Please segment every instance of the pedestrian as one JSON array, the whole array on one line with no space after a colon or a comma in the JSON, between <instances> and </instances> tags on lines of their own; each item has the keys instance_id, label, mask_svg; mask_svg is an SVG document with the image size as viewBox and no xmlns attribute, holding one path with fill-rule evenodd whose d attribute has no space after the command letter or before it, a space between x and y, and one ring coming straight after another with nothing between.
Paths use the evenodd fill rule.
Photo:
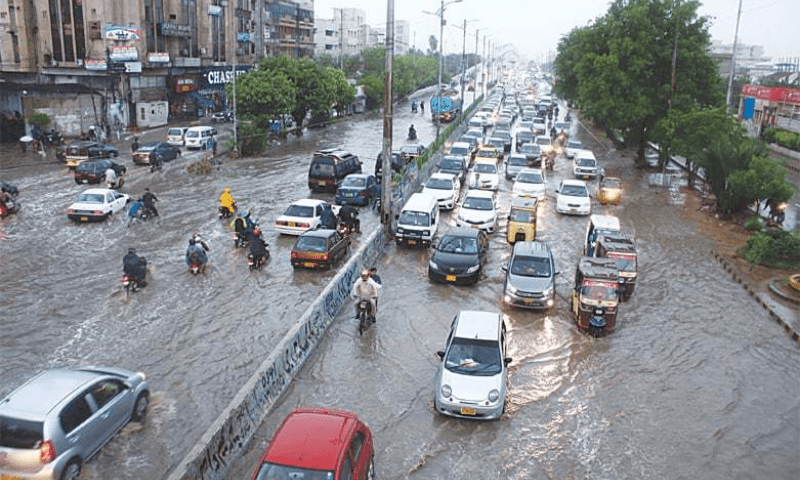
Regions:
<instances>
[{"instance_id":1,"label":"pedestrian","mask_svg":"<svg viewBox=\"0 0 800 480\"><path fill-rule=\"evenodd\" d=\"M423 114L424 116L424 101L421 101L419 105L420 111L422 116Z\"/></svg>"},{"instance_id":2,"label":"pedestrian","mask_svg":"<svg viewBox=\"0 0 800 480\"><path fill-rule=\"evenodd\" d=\"M139 141L137 136L134 136L134 139L131 145L131 149L132 153L137 151L138 150L140 146Z\"/></svg>"}]
</instances>

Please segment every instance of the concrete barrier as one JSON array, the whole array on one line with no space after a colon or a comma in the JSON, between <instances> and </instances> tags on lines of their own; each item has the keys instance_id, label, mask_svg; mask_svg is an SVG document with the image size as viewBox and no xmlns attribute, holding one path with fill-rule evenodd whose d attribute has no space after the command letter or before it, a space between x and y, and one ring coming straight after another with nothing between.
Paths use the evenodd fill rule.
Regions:
<instances>
[{"instance_id":1,"label":"concrete barrier","mask_svg":"<svg viewBox=\"0 0 800 480\"><path fill-rule=\"evenodd\" d=\"M336 314L348 299L352 286L359 275L362 265L372 265L386 244L380 228L370 234L362 246L358 249L275 348L237 393L232 401L168 477L169 480L216 480L224 478L234 461L244 453L258 427L270 412L276 402L289 386L295 374L302 366L334 320Z\"/></svg>"}]
</instances>

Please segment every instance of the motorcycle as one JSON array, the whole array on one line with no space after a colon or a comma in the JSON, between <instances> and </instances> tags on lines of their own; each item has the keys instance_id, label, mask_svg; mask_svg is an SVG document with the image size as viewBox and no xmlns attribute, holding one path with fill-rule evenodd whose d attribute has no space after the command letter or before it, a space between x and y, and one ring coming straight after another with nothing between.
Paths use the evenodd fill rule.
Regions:
<instances>
[{"instance_id":1,"label":"motorcycle","mask_svg":"<svg viewBox=\"0 0 800 480\"><path fill-rule=\"evenodd\" d=\"M369 315L370 303L368 299L359 299L357 306L357 317L359 320L359 335L363 335L364 332L369 329L369 326L373 323L375 323L375 317Z\"/></svg>"},{"instance_id":2,"label":"motorcycle","mask_svg":"<svg viewBox=\"0 0 800 480\"><path fill-rule=\"evenodd\" d=\"M121 282L124 289L125 289L126 295L136 291L140 288L142 288L146 285L144 281L140 281L129 275L123 274Z\"/></svg>"},{"instance_id":3,"label":"motorcycle","mask_svg":"<svg viewBox=\"0 0 800 480\"><path fill-rule=\"evenodd\" d=\"M409 141L416 141L417 139L417 135L415 130L409 130L408 136L407 139Z\"/></svg>"},{"instance_id":4,"label":"motorcycle","mask_svg":"<svg viewBox=\"0 0 800 480\"><path fill-rule=\"evenodd\" d=\"M340 221L336 230L341 234L346 237L352 233L360 233L360 228L358 224L358 220L355 220L352 225L345 221Z\"/></svg>"},{"instance_id":5,"label":"motorcycle","mask_svg":"<svg viewBox=\"0 0 800 480\"><path fill-rule=\"evenodd\" d=\"M767 221L767 224L771 226L781 227L785 219L785 211L787 206L787 202L781 202L774 205L771 205Z\"/></svg>"},{"instance_id":6,"label":"motorcycle","mask_svg":"<svg viewBox=\"0 0 800 480\"><path fill-rule=\"evenodd\" d=\"M249 268L252 271L256 270L260 270L263 265L265 264L267 259L269 255L268 251L266 256L258 256L257 259L254 255L250 254L247 255L247 259Z\"/></svg>"},{"instance_id":7,"label":"motorcycle","mask_svg":"<svg viewBox=\"0 0 800 480\"><path fill-rule=\"evenodd\" d=\"M162 163L160 159L156 157L152 157L150 163L150 169L151 173L162 170Z\"/></svg>"},{"instance_id":8,"label":"motorcycle","mask_svg":"<svg viewBox=\"0 0 800 480\"><path fill-rule=\"evenodd\" d=\"M231 218L236 210L236 206L234 204L231 209L225 206L220 206L218 209L218 216L220 219L224 219Z\"/></svg>"},{"instance_id":9,"label":"motorcycle","mask_svg":"<svg viewBox=\"0 0 800 480\"><path fill-rule=\"evenodd\" d=\"M4 203L0 203L0 218L4 218L12 214L16 214L19 210L20 206L18 202L9 197Z\"/></svg>"},{"instance_id":10,"label":"motorcycle","mask_svg":"<svg viewBox=\"0 0 800 480\"><path fill-rule=\"evenodd\" d=\"M545 161L545 166L546 170L551 171L555 170L554 169L554 160L552 156L548 154L549 155L546 155L544 159Z\"/></svg>"}]
</instances>

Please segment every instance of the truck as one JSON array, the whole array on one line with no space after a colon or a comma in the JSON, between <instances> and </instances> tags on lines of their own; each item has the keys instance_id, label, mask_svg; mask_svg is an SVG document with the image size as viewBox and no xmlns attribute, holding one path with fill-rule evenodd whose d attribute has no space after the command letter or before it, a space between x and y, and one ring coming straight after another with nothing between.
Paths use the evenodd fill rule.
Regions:
<instances>
[{"instance_id":1,"label":"truck","mask_svg":"<svg viewBox=\"0 0 800 480\"><path fill-rule=\"evenodd\" d=\"M462 100L456 90L441 90L441 107L438 96L432 97L430 101L430 110L433 122L440 121L448 122L453 120L461 112L462 106Z\"/></svg>"}]
</instances>

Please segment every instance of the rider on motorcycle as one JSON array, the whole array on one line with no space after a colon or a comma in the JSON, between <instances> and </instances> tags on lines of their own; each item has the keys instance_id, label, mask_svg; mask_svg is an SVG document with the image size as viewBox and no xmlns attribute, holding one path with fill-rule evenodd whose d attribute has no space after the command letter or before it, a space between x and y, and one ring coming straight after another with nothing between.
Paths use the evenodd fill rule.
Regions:
<instances>
[{"instance_id":1,"label":"rider on motorcycle","mask_svg":"<svg viewBox=\"0 0 800 480\"><path fill-rule=\"evenodd\" d=\"M151 192L149 188L145 188L145 192L142 196L142 201L146 210L153 216L158 216L158 212L155 206L155 202L158 201L157 197Z\"/></svg>"},{"instance_id":2,"label":"rider on motorcycle","mask_svg":"<svg viewBox=\"0 0 800 480\"><path fill-rule=\"evenodd\" d=\"M259 265L266 257L268 255L267 244L262 237L260 228L256 227L251 234L248 256L252 258L254 262L254 265Z\"/></svg>"},{"instance_id":3,"label":"rider on motorcycle","mask_svg":"<svg viewBox=\"0 0 800 480\"><path fill-rule=\"evenodd\" d=\"M320 217L321 228L325 229L334 230L337 228L337 220L336 215L333 211L330 205L325 205L323 209L322 213Z\"/></svg>"},{"instance_id":4,"label":"rider on motorcycle","mask_svg":"<svg viewBox=\"0 0 800 480\"><path fill-rule=\"evenodd\" d=\"M236 208L235 204L235 200L231 194L229 187L225 187L222 193L219 198L220 210L227 209L228 214L232 214Z\"/></svg>"},{"instance_id":5,"label":"rider on motorcycle","mask_svg":"<svg viewBox=\"0 0 800 480\"><path fill-rule=\"evenodd\" d=\"M197 263L199 267L199 272L204 273L208 258L205 249L201 245L196 242L194 237L189 240L189 245L187 249L185 259L187 266L191 267L193 263Z\"/></svg>"},{"instance_id":6,"label":"rider on motorcycle","mask_svg":"<svg viewBox=\"0 0 800 480\"><path fill-rule=\"evenodd\" d=\"M350 232L360 232L360 221L358 217L359 213L357 209L349 205L343 205L339 211L339 216L341 223L345 225L349 233Z\"/></svg>"},{"instance_id":7,"label":"rider on motorcycle","mask_svg":"<svg viewBox=\"0 0 800 480\"><path fill-rule=\"evenodd\" d=\"M146 261L144 257L139 257L136 253L135 248L129 248L127 253L123 259L123 273L128 276L134 281L137 288L144 288L147 284L145 280L146 274Z\"/></svg>"},{"instance_id":8,"label":"rider on motorcycle","mask_svg":"<svg viewBox=\"0 0 800 480\"><path fill-rule=\"evenodd\" d=\"M372 322L375 323L377 311L377 302L380 286L370 276L368 269L362 269L361 272L360 279L356 281L352 288L351 295L356 301L356 319L358 316L358 303L363 299L369 301L368 305L368 316L372 318Z\"/></svg>"},{"instance_id":9,"label":"rider on motorcycle","mask_svg":"<svg viewBox=\"0 0 800 480\"><path fill-rule=\"evenodd\" d=\"M408 135L408 139L411 140L416 140L417 138L417 134L413 124L411 124L409 128Z\"/></svg>"}]
</instances>

